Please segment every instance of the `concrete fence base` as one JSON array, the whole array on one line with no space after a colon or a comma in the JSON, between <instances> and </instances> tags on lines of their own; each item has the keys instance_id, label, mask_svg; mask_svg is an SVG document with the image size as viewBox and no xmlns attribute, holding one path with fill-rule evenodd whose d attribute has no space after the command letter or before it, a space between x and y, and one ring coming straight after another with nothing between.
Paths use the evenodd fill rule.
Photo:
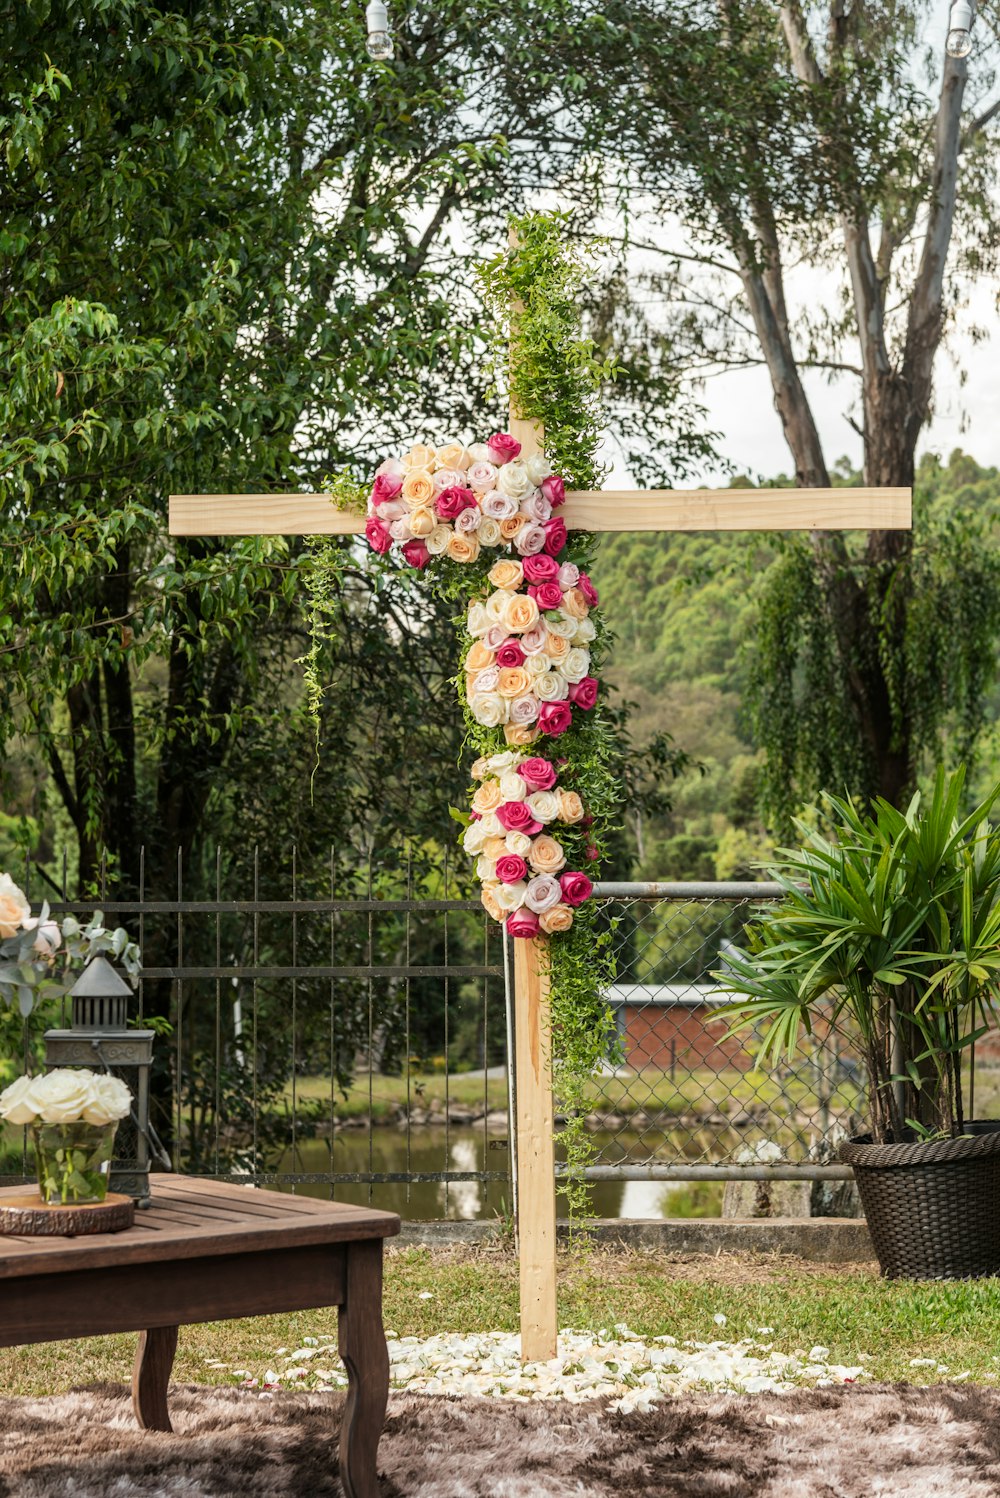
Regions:
<instances>
[{"instance_id":1,"label":"concrete fence base","mask_svg":"<svg viewBox=\"0 0 1000 1498\"><path fill-rule=\"evenodd\" d=\"M872 1262L875 1257L865 1220L842 1218L777 1218L773 1219L701 1219L597 1220L593 1226L594 1237L601 1246L660 1253L697 1255L736 1254L785 1254L820 1263ZM408 1245L475 1245L497 1241L502 1231L496 1223L478 1221L405 1222L398 1242ZM559 1237L565 1238L568 1226L562 1220L558 1225Z\"/></svg>"}]
</instances>

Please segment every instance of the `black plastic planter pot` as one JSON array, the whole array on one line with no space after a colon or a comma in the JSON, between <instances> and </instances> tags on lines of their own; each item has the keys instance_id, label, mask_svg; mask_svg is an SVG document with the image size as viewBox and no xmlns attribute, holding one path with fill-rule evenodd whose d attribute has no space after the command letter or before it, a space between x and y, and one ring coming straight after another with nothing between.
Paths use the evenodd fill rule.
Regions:
<instances>
[{"instance_id":1,"label":"black plastic planter pot","mask_svg":"<svg viewBox=\"0 0 1000 1498\"><path fill-rule=\"evenodd\" d=\"M889 1278L940 1279L976 1278L1000 1274L1000 1121L972 1121L962 1137L930 1143L873 1144L868 1134L840 1145L839 1158L853 1168L868 1226L883 1275Z\"/></svg>"}]
</instances>

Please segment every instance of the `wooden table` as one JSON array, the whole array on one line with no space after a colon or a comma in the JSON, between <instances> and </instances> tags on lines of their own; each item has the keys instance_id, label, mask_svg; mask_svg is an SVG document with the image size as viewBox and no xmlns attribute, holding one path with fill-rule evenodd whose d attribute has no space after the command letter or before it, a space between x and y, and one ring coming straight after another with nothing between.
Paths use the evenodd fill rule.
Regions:
<instances>
[{"instance_id":1,"label":"wooden table","mask_svg":"<svg viewBox=\"0 0 1000 1498\"><path fill-rule=\"evenodd\" d=\"M180 1176L153 1175L151 1208L137 1211L135 1226L122 1232L74 1238L0 1237L0 1347L127 1331L140 1331L132 1379L133 1408L141 1428L171 1431L166 1392L180 1325L336 1305L339 1309L339 1351L348 1373L348 1390L339 1443L340 1475L346 1498L377 1498L376 1457L388 1397L389 1363L381 1310L383 1239L399 1232L399 1216L379 1211ZM0 1188L0 1196L23 1194L23 1187Z\"/></svg>"}]
</instances>

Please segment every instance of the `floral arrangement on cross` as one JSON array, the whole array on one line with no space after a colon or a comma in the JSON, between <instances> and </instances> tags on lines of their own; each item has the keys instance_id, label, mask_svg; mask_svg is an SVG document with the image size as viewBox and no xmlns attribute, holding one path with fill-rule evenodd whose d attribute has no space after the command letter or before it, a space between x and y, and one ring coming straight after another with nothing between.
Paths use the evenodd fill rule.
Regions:
<instances>
[{"instance_id":1,"label":"floral arrangement on cross","mask_svg":"<svg viewBox=\"0 0 1000 1498\"><path fill-rule=\"evenodd\" d=\"M593 883L578 864L595 860L599 852L588 832L594 822L573 783L572 760L559 754L559 743L579 715L593 713L600 693L589 650L599 631L590 614L600 600L587 571L570 557L568 528L556 512L565 500L566 484L541 453L521 458L521 445L510 433L495 433L484 443L448 442L438 448L420 442L378 466L368 499L367 541L379 555L395 550L407 565L420 571L437 561L456 570L456 586L468 595L460 692L468 714L480 730L494 731L508 747L479 755L471 771L476 782L462 842L466 853L475 859L484 908L516 938L560 934L572 928L575 910L591 896Z\"/></svg>"}]
</instances>

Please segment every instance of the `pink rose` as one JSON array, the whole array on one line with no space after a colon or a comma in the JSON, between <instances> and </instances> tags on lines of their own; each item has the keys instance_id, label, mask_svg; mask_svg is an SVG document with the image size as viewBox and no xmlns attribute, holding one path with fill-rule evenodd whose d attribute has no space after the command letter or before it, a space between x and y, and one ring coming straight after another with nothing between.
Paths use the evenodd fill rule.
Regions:
<instances>
[{"instance_id":1,"label":"pink rose","mask_svg":"<svg viewBox=\"0 0 1000 1498\"><path fill-rule=\"evenodd\" d=\"M494 463L483 461L477 461L470 466L466 473L466 479L469 485L479 492L485 493L493 490L499 473Z\"/></svg>"},{"instance_id":2,"label":"pink rose","mask_svg":"<svg viewBox=\"0 0 1000 1498\"><path fill-rule=\"evenodd\" d=\"M372 504L378 504L394 500L399 494L402 488L402 478L396 475L388 474L379 474L374 481L371 493Z\"/></svg>"},{"instance_id":3,"label":"pink rose","mask_svg":"<svg viewBox=\"0 0 1000 1498\"><path fill-rule=\"evenodd\" d=\"M369 518L366 523L365 530L366 537L373 550L380 554L384 554L391 548L392 538L389 531L383 523L377 519Z\"/></svg>"},{"instance_id":4,"label":"pink rose","mask_svg":"<svg viewBox=\"0 0 1000 1498\"><path fill-rule=\"evenodd\" d=\"M540 610L555 610L561 607L563 599L562 591L557 581L551 581L530 585L527 590L529 595L534 598Z\"/></svg>"},{"instance_id":5,"label":"pink rose","mask_svg":"<svg viewBox=\"0 0 1000 1498\"><path fill-rule=\"evenodd\" d=\"M503 433L496 433L488 439L487 446L492 460L499 465L503 465L517 457L521 451L521 444L509 434Z\"/></svg>"},{"instance_id":6,"label":"pink rose","mask_svg":"<svg viewBox=\"0 0 1000 1498\"><path fill-rule=\"evenodd\" d=\"M411 539L402 546L402 554L408 564L419 570L424 568L430 560L430 554L424 542L418 539Z\"/></svg>"},{"instance_id":7,"label":"pink rose","mask_svg":"<svg viewBox=\"0 0 1000 1498\"><path fill-rule=\"evenodd\" d=\"M515 546L520 555L526 557L539 552L547 545L547 529L537 522L526 522L515 535ZM550 521L546 525L554 523Z\"/></svg>"},{"instance_id":8,"label":"pink rose","mask_svg":"<svg viewBox=\"0 0 1000 1498\"><path fill-rule=\"evenodd\" d=\"M558 566L558 580L562 588L566 591L578 585L580 574L579 568L571 562L565 562Z\"/></svg>"},{"instance_id":9,"label":"pink rose","mask_svg":"<svg viewBox=\"0 0 1000 1498\"><path fill-rule=\"evenodd\" d=\"M520 640L521 646L526 656L531 656L539 654L544 650L548 634L545 624L539 623L521 635Z\"/></svg>"},{"instance_id":10,"label":"pink rose","mask_svg":"<svg viewBox=\"0 0 1000 1498\"><path fill-rule=\"evenodd\" d=\"M562 505L565 500L565 486L564 481L559 475L551 475L542 481L540 487L543 495L554 508Z\"/></svg>"},{"instance_id":11,"label":"pink rose","mask_svg":"<svg viewBox=\"0 0 1000 1498\"><path fill-rule=\"evenodd\" d=\"M560 881L550 875L538 875L530 880L526 888L524 903L528 909L540 914L551 908L562 900L563 896Z\"/></svg>"},{"instance_id":12,"label":"pink rose","mask_svg":"<svg viewBox=\"0 0 1000 1498\"><path fill-rule=\"evenodd\" d=\"M527 557L522 565L525 579L528 583L537 584L556 581L560 569L552 557L543 553Z\"/></svg>"},{"instance_id":13,"label":"pink rose","mask_svg":"<svg viewBox=\"0 0 1000 1498\"><path fill-rule=\"evenodd\" d=\"M518 513L517 501L497 490L492 490L484 495L481 504L483 514L489 518L501 521L512 517Z\"/></svg>"},{"instance_id":14,"label":"pink rose","mask_svg":"<svg viewBox=\"0 0 1000 1498\"><path fill-rule=\"evenodd\" d=\"M535 493L523 498L520 505L521 511L534 521L544 522L552 516L552 506L539 492Z\"/></svg>"},{"instance_id":15,"label":"pink rose","mask_svg":"<svg viewBox=\"0 0 1000 1498\"><path fill-rule=\"evenodd\" d=\"M496 690L499 680L499 668L496 664L482 669L475 675L473 689L475 693L490 693Z\"/></svg>"},{"instance_id":16,"label":"pink rose","mask_svg":"<svg viewBox=\"0 0 1000 1498\"><path fill-rule=\"evenodd\" d=\"M586 858L590 861L597 861L600 857L600 852L597 846L593 844L589 844L586 849Z\"/></svg>"},{"instance_id":17,"label":"pink rose","mask_svg":"<svg viewBox=\"0 0 1000 1498\"><path fill-rule=\"evenodd\" d=\"M568 535L565 523L562 519L557 517L544 523L545 538L544 543L544 550L550 555L554 557L565 548L568 540Z\"/></svg>"},{"instance_id":18,"label":"pink rose","mask_svg":"<svg viewBox=\"0 0 1000 1498\"><path fill-rule=\"evenodd\" d=\"M570 728L572 720L572 710L568 702L564 700L543 703L540 710L538 722L542 732L552 736L558 736Z\"/></svg>"},{"instance_id":19,"label":"pink rose","mask_svg":"<svg viewBox=\"0 0 1000 1498\"><path fill-rule=\"evenodd\" d=\"M496 813L501 825L508 831L523 832L529 836L533 836L542 830L542 825L534 817L525 801L501 803Z\"/></svg>"},{"instance_id":20,"label":"pink rose","mask_svg":"<svg viewBox=\"0 0 1000 1498\"><path fill-rule=\"evenodd\" d=\"M570 686L568 694L570 700L575 706L588 711L595 706L598 694L599 684L596 678L586 675L581 681Z\"/></svg>"},{"instance_id":21,"label":"pink rose","mask_svg":"<svg viewBox=\"0 0 1000 1498\"><path fill-rule=\"evenodd\" d=\"M510 700L510 721L515 724L528 725L536 722L539 716L540 706L538 698L530 692Z\"/></svg>"},{"instance_id":22,"label":"pink rose","mask_svg":"<svg viewBox=\"0 0 1000 1498\"><path fill-rule=\"evenodd\" d=\"M454 486L442 491L437 497L435 504L436 511L441 521L454 521L463 510L476 507L476 497L470 489Z\"/></svg>"},{"instance_id":23,"label":"pink rose","mask_svg":"<svg viewBox=\"0 0 1000 1498\"><path fill-rule=\"evenodd\" d=\"M514 854L504 854L496 862L496 875L499 880L504 883L512 884L524 879L527 873L527 865L524 859ZM577 878L585 877L578 874Z\"/></svg>"},{"instance_id":24,"label":"pink rose","mask_svg":"<svg viewBox=\"0 0 1000 1498\"><path fill-rule=\"evenodd\" d=\"M578 906L591 897L593 890L592 881L584 874L580 872L563 872L559 880L563 902L574 907Z\"/></svg>"},{"instance_id":25,"label":"pink rose","mask_svg":"<svg viewBox=\"0 0 1000 1498\"><path fill-rule=\"evenodd\" d=\"M578 586L586 601L589 607L593 607L597 606L599 602L599 595L590 578L586 572L580 572Z\"/></svg>"},{"instance_id":26,"label":"pink rose","mask_svg":"<svg viewBox=\"0 0 1000 1498\"><path fill-rule=\"evenodd\" d=\"M524 780L530 792L551 789L557 778L555 769L549 761L541 757L532 757L525 760L519 765L515 767L517 772Z\"/></svg>"},{"instance_id":27,"label":"pink rose","mask_svg":"<svg viewBox=\"0 0 1000 1498\"><path fill-rule=\"evenodd\" d=\"M539 917L533 912L523 907L521 909L508 916L505 924L508 932L513 938L529 938L539 935Z\"/></svg>"},{"instance_id":28,"label":"pink rose","mask_svg":"<svg viewBox=\"0 0 1000 1498\"><path fill-rule=\"evenodd\" d=\"M384 521L389 522L402 518L408 514L405 506L401 502L394 500L381 502L374 507L376 515Z\"/></svg>"},{"instance_id":29,"label":"pink rose","mask_svg":"<svg viewBox=\"0 0 1000 1498\"><path fill-rule=\"evenodd\" d=\"M482 637L484 645L492 652L497 652L508 639L508 632L503 625L495 625L490 627Z\"/></svg>"},{"instance_id":30,"label":"pink rose","mask_svg":"<svg viewBox=\"0 0 1000 1498\"><path fill-rule=\"evenodd\" d=\"M524 653L518 641L512 637L505 640L496 653L497 664L502 667L517 667L522 665L525 659Z\"/></svg>"},{"instance_id":31,"label":"pink rose","mask_svg":"<svg viewBox=\"0 0 1000 1498\"><path fill-rule=\"evenodd\" d=\"M456 532L466 535L474 534L479 528L483 517L478 507L474 506L463 510L455 517L454 523Z\"/></svg>"}]
</instances>

